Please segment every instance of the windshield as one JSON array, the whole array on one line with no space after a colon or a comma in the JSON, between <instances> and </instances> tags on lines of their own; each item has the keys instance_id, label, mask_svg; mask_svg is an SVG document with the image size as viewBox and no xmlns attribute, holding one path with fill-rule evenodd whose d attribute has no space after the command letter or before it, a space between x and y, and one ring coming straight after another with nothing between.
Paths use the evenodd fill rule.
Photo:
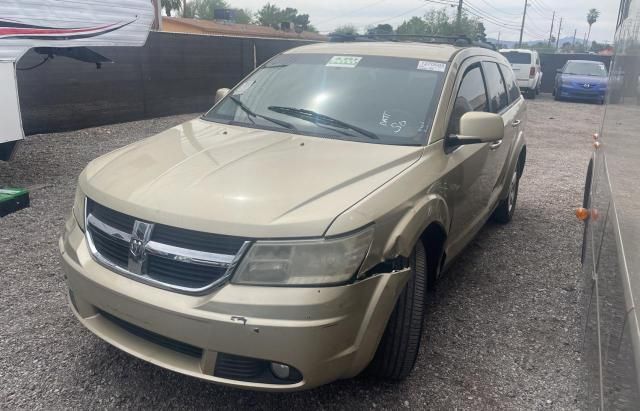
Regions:
<instances>
[{"instance_id":1,"label":"windshield","mask_svg":"<svg viewBox=\"0 0 640 411\"><path fill-rule=\"evenodd\" d=\"M206 120L249 127L275 130L314 136L375 143L403 145L421 145L426 143L426 136L430 129L441 88L446 64L413 59L372 56L339 56L319 54L283 54L273 59L239 85L219 104L204 116Z\"/></svg>"},{"instance_id":2,"label":"windshield","mask_svg":"<svg viewBox=\"0 0 640 411\"><path fill-rule=\"evenodd\" d=\"M502 55L506 57L508 61L512 64L527 64L527 65L531 64L532 57L532 53L526 53L520 52L510 51L508 52L501 52Z\"/></svg>"},{"instance_id":3,"label":"windshield","mask_svg":"<svg viewBox=\"0 0 640 411\"><path fill-rule=\"evenodd\" d=\"M569 74L591 76L605 77L607 74L604 64L600 63L582 62L568 62L563 71L564 74Z\"/></svg>"}]
</instances>

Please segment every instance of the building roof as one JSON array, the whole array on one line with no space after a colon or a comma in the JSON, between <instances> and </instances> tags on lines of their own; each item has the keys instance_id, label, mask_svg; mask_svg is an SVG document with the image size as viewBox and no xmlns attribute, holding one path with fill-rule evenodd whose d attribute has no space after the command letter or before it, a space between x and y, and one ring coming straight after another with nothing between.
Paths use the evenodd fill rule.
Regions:
<instances>
[{"instance_id":1,"label":"building roof","mask_svg":"<svg viewBox=\"0 0 640 411\"><path fill-rule=\"evenodd\" d=\"M163 22L169 22L197 29L212 35L219 35L249 37L276 38L301 39L305 40L326 41L329 39L325 36L317 33L307 32L303 32L299 34L293 31L287 31L277 30L271 27L249 24L243 24L229 23L209 20L173 17L163 17Z\"/></svg>"}]
</instances>

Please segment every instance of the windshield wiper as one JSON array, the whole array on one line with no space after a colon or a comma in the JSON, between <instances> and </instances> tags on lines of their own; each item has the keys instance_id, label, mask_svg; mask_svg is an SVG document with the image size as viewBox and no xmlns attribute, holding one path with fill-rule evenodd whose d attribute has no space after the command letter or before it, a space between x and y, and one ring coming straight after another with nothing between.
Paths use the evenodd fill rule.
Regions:
<instances>
[{"instance_id":1,"label":"windshield wiper","mask_svg":"<svg viewBox=\"0 0 640 411\"><path fill-rule=\"evenodd\" d=\"M352 130L357 132L362 135L372 139L380 139L375 133L359 127L325 115L309 110L297 108L276 106L269 106L269 110L278 113L294 117L319 125L323 125Z\"/></svg>"},{"instance_id":2,"label":"windshield wiper","mask_svg":"<svg viewBox=\"0 0 640 411\"><path fill-rule=\"evenodd\" d=\"M270 117L264 115L258 114L254 112L249 108L237 97L232 95L228 97L241 109L248 115L252 117L258 117L278 125L285 128L294 130L297 128L290 123Z\"/></svg>"}]
</instances>

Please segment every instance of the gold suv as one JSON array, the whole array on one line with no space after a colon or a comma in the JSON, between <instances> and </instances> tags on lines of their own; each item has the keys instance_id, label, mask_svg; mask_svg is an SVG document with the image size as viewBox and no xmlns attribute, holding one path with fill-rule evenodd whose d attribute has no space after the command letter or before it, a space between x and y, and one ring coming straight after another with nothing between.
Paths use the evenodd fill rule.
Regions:
<instances>
[{"instance_id":1,"label":"gold suv","mask_svg":"<svg viewBox=\"0 0 640 411\"><path fill-rule=\"evenodd\" d=\"M454 45L394 42L351 42L316 44L293 49L274 57L231 90L218 90L215 106L205 115L92 161L80 176L75 204L59 244L68 283L70 307L82 324L105 341L141 359L184 374L227 385L258 390L286 391L305 389L356 375L365 370L383 378L400 379L410 374L419 351L427 290L491 216L503 224L512 219L525 160L525 106L508 61L495 51L458 41Z\"/></svg>"}]
</instances>

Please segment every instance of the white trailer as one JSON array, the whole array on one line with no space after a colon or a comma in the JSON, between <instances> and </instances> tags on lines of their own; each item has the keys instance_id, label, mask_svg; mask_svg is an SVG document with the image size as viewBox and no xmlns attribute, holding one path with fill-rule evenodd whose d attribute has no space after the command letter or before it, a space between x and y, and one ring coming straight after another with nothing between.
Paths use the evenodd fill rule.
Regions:
<instances>
[{"instance_id":1,"label":"white trailer","mask_svg":"<svg viewBox=\"0 0 640 411\"><path fill-rule=\"evenodd\" d=\"M24 132L22 128L16 72L17 61L30 49L38 47L39 52L51 55L59 54L85 61L92 61L99 64L101 56L86 49L86 47L106 46L141 46L145 44L150 29L156 15L158 1L146 0L0 0L0 100L2 104L0 111L0 160L9 160L18 142L24 138Z\"/></svg>"}]
</instances>

